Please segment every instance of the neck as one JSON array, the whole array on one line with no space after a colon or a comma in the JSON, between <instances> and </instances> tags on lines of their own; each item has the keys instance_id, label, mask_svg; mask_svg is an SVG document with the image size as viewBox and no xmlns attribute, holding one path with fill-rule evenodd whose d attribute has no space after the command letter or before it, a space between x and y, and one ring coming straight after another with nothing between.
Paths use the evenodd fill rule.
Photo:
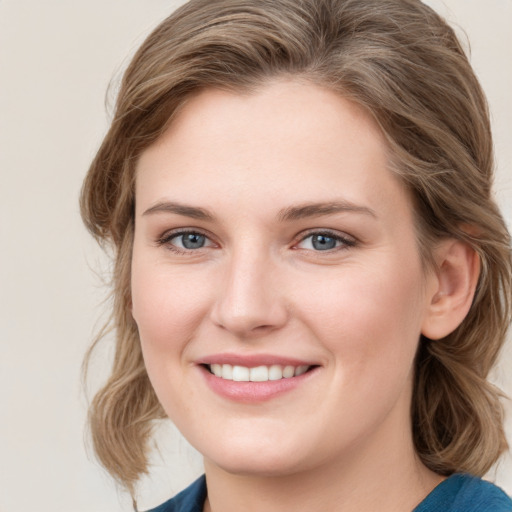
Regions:
<instances>
[{"instance_id":1,"label":"neck","mask_svg":"<svg viewBox=\"0 0 512 512\"><path fill-rule=\"evenodd\" d=\"M395 421L390 421L375 438L346 450L342 457L295 473L283 475L242 475L229 473L208 460L204 460L208 489L208 496L204 512L233 512L241 510L248 512L304 512L313 510L355 512L363 510L378 510L382 512L410 512L443 478L427 469L418 459L414 450L411 433L397 427Z\"/></svg>"}]
</instances>

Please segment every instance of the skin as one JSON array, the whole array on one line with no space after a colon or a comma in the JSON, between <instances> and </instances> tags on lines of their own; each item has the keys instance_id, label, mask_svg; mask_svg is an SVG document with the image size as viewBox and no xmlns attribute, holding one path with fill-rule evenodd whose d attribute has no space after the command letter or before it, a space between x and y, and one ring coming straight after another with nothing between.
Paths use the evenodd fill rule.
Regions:
<instances>
[{"instance_id":1,"label":"skin","mask_svg":"<svg viewBox=\"0 0 512 512\"><path fill-rule=\"evenodd\" d=\"M137 324L148 374L165 411L189 441L204 455L209 495L204 510L221 511L353 510L410 511L442 479L422 465L413 449L410 420L413 362L420 334L444 335L462 319L472 295L460 283L471 288L477 268L473 254L452 240L438 247L439 272L426 271L418 251L411 200L398 179L387 169L388 155L385 140L371 117L355 104L319 86L276 80L247 95L207 89L191 98L165 134L139 158L136 180L136 222L132 266L132 313ZM254 404L221 397L208 386L199 360L218 353L291 357L316 364L316 369L291 391ZM341 209L284 219L289 209L317 203L342 204ZM315 250L310 233L326 232L341 239L333 249ZM185 250L178 229L205 235L203 247ZM468 297L459 300L458 316L453 313L455 292ZM177 209L175 203L209 212L200 219L197 210Z\"/></svg>"}]
</instances>

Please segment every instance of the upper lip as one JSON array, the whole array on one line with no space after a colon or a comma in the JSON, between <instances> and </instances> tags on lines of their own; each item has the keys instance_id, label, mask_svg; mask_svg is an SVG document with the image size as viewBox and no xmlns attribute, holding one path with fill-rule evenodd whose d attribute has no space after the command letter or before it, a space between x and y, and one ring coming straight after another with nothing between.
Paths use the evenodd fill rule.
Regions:
<instances>
[{"instance_id":1,"label":"upper lip","mask_svg":"<svg viewBox=\"0 0 512 512\"><path fill-rule=\"evenodd\" d=\"M291 366L304 366L302 365L312 366L318 364L313 362L299 359L282 356L266 354L260 354L242 355L231 353L222 353L203 357L196 361L200 365L223 364L227 364L247 367L250 368L260 366L270 366L274 365Z\"/></svg>"}]
</instances>

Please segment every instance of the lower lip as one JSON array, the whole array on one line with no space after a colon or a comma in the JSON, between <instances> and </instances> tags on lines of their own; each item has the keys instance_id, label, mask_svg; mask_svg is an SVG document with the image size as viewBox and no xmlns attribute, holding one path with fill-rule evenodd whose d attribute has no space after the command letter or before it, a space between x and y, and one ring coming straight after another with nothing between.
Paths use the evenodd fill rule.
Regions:
<instances>
[{"instance_id":1,"label":"lower lip","mask_svg":"<svg viewBox=\"0 0 512 512\"><path fill-rule=\"evenodd\" d=\"M266 401L291 391L295 389L313 376L316 372L318 368L314 368L299 376L272 381L257 382L245 381L241 382L237 381L228 380L217 377L211 373L205 367L201 366L200 368L208 385L212 391L225 398L235 401L246 403L254 403Z\"/></svg>"}]
</instances>

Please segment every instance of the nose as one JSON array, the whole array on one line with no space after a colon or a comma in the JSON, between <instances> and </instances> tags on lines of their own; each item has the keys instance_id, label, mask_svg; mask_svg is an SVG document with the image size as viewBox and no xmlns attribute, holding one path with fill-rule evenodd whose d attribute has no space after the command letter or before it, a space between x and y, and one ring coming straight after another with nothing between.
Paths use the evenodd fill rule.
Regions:
<instances>
[{"instance_id":1,"label":"nose","mask_svg":"<svg viewBox=\"0 0 512 512\"><path fill-rule=\"evenodd\" d=\"M228 331L239 338L254 338L281 328L287 322L288 313L280 283L279 268L268 254L255 254L247 249L233 255L225 266L211 314L212 321L219 327Z\"/></svg>"}]
</instances>

